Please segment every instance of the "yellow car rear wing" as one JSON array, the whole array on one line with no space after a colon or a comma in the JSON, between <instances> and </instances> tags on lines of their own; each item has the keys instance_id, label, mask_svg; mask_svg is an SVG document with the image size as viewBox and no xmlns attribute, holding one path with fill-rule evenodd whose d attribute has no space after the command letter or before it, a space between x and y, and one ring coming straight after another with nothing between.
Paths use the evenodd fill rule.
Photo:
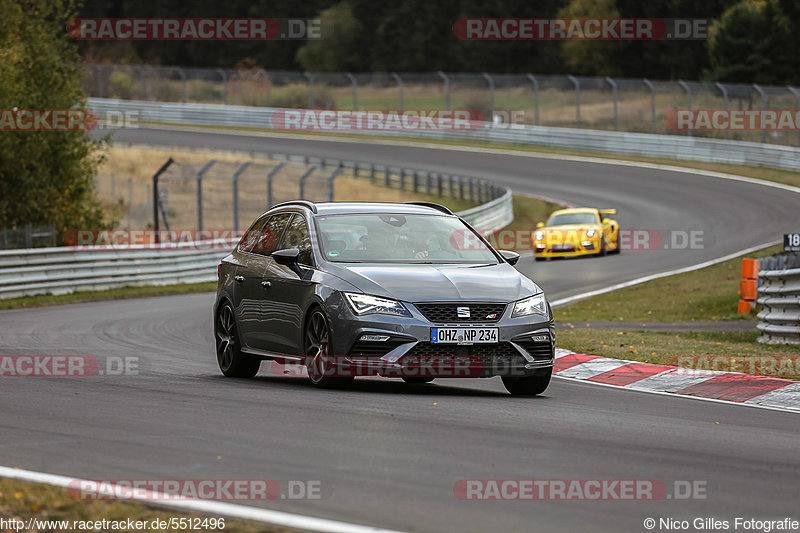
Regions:
<instances>
[{"instance_id":1,"label":"yellow car rear wing","mask_svg":"<svg viewBox=\"0 0 800 533\"><path fill-rule=\"evenodd\" d=\"M598 209L598 212L602 215L615 215L617 214L617 210L615 209Z\"/></svg>"}]
</instances>

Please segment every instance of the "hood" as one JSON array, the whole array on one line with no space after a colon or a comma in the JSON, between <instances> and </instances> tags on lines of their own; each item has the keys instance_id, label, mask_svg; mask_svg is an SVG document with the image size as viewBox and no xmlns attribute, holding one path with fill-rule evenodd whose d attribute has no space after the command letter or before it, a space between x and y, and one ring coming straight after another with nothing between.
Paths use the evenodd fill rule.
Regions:
<instances>
[{"instance_id":1,"label":"hood","mask_svg":"<svg viewBox=\"0 0 800 533\"><path fill-rule=\"evenodd\" d=\"M412 302L441 301L489 301L510 302L523 298L541 291L537 285L510 265L502 263L493 265L454 265L450 264L398 265L389 264L347 265L338 264L334 267L337 275L352 284L365 293Z\"/></svg>"}]
</instances>

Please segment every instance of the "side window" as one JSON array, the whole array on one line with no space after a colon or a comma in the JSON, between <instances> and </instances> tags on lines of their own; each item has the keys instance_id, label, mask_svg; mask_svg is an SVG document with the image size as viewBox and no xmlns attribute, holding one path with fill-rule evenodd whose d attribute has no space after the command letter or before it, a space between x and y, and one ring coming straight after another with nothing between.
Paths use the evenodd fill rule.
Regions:
<instances>
[{"instance_id":1,"label":"side window","mask_svg":"<svg viewBox=\"0 0 800 533\"><path fill-rule=\"evenodd\" d=\"M244 234L238 243L237 248L239 251L252 252L258 242L261 231L269 217L267 216L263 216L256 220Z\"/></svg>"},{"instance_id":2,"label":"side window","mask_svg":"<svg viewBox=\"0 0 800 533\"><path fill-rule=\"evenodd\" d=\"M262 255L267 255L275 250L276 246L284 231L291 217L291 213L283 213L269 217L265 224L262 218L254 224L247 232L240 242L238 249L244 251Z\"/></svg>"},{"instance_id":3,"label":"side window","mask_svg":"<svg viewBox=\"0 0 800 533\"><path fill-rule=\"evenodd\" d=\"M313 266L313 258L311 240L305 218L301 215L295 215L285 234L280 249L297 248L299 252L298 260L301 264Z\"/></svg>"}]
</instances>

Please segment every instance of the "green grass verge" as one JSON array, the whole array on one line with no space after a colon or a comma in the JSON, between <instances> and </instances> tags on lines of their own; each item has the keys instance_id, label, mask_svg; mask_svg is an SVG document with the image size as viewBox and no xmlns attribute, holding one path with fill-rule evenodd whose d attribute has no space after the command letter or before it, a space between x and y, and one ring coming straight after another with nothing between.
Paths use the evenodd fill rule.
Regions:
<instances>
[{"instance_id":1,"label":"green grass verge","mask_svg":"<svg viewBox=\"0 0 800 533\"><path fill-rule=\"evenodd\" d=\"M742 315L737 314L738 291L741 274L741 256L706 268L654 280L553 309L556 321L588 322L595 321L692 321L754 319L754 314ZM782 246L774 246L745 257L759 257L780 251Z\"/></svg>"},{"instance_id":2,"label":"green grass verge","mask_svg":"<svg viewBox=\"0 0 800 533\"><path fill-rule=\"evenodd\" d=\"M69 303L88 302L142 297L159 296L206 292L216 292L217 282L205 282L203 283L192 283L158 286L130 286L106 290L88 291L79 291L69 294L52 295L48 294L28 296L0 300L0 310L17 309L31 307L37 307Z\"/></svg>"},{"instance_id":3,"label":"green grass verge","mask_svg":"<svg viewBox=\"0 0 800 533\"><path fill-rule=\"evenodd\" d=\"M206 516L195 513L181 513L161 508L149 507L141 504L116 501L83 501L71 498L67 490L62 488L7 479L0 479L0 518L26 521L31 518L54 521L70 521L69 525L66 529L56 528L39 528L32 531L92 531L96 528L82 529L73 527L73 521L99 521L103 520L124 522L128 520L148 522L148 526L140 531L179 531L179 528L153 528L149 527L153 520L191 519L193 524L206 518L220 519L219 516ZM224 531L236 533L258 533L263 532L274 533L296 531L264 524L239 520L224 519ZM203 527L200 531L222 531L222 528ZM125 527L119 531L135 531Z\"/></svg>"},{"instance_id":4,"label":"green grass verge","mask_svg":"<svg viewBox=\"0 0 800 533\"><path fill-rule=\"evenodd\" d=\"M715 332L690 332L680 333L583 329L579 328L571 329L558 329L557 336L557 346L577 352L657 364L675 365L697 369L731 371L800 380L800 345L767 345L756 343L759 331Z\"/></svg>"}]
</instances>

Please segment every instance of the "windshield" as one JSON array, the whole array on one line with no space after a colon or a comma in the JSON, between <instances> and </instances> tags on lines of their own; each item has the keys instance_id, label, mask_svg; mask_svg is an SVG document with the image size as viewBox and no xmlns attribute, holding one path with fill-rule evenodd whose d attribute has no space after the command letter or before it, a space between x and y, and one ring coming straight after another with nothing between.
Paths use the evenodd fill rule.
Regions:
<instances>
[{"instance_id":1,"label":"windshield","mask_svg":"<svg viewBox=\"0 0 800 533\"><path fill-rule=\"evenodd\" d=\"M496 256L478 237L457 218L436 215L364 214L321 216L316 218L323 254L328 261L339 262L438 263L498 263Z\"/></svg>"},{"instance_id":2,"label":"windshield","mask_svg":"<svg viewBox=\"0 0 800 533\"><path fill-rule=\"evenodd\" d=\"M566 213L562 214L558 214L551 216L546 225L547 226L580 225L581 224L597 224L597 217L592 213Z\"/></svg>"}]
</instances>

